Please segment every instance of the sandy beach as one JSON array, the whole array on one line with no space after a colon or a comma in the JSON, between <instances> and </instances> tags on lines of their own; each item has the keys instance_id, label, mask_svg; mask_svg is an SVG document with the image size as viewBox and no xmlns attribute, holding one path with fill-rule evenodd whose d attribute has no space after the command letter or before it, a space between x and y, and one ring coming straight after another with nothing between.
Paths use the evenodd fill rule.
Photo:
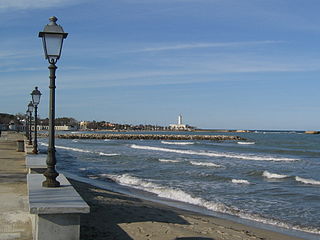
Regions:
<instances>
[{"instance_id":1,"label":"sandy beach","mask_svg":"<svg viewBox=\"0 0 320 240\"><path fill-rule=\"evenodd\" d=\"M91 210L90 214L85 214L81 216L81 240L104 240L108 239L127 240L131 239L144 240L201 239L204 240L234 240L241 239L290 240L301 239L290 236L241 224L227 220L195 213L178 209L164 205L105 190L91 185L70 179L70 181L83 198L90 206Z\"/></svg>"}]
</instances>

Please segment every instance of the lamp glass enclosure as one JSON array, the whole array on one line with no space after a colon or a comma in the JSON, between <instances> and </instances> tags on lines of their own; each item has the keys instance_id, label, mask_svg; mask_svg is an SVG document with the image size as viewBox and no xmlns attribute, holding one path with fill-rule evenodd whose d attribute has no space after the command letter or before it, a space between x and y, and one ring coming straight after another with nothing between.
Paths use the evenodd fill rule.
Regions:
<instances>
[{"instance_id":1,"label":"lamp glass enclosure","mask_svg":"<svg viewBox=\"0 0 320 240\"><path fill-rule=\"evenodd\" d=\"M42 38L45 57L49 62L55 64L60 57L63 43L63 39L67 37L68 33L64 32L62 27L55 22L59 19L55 18L54 16L50 18L49 17L50 23L45 26L43 32L39 32L39 37L41 37Z\"/></svg>"},{"instance_id":2,"label":"lamp glass enclosure","mask_svg":"<svg viewBox=\"0 0 320 240\"><path fill-rule=\"evenodd\" d=\"M34 108L34 106L32 102L30 100L30 103L28 105L28 109L29 113L33 112Z\"/></svg>"},{"instance_id":3,"label":"lamp glass enclosure","mask_svg":"<svg viewBox=\"0 0 320 240\"><path fill-rule=\"evenodd\" d=\"M35 87L35 91L34 89L31 94L32 98L32 102L34 106L36 106L40 103L40 99L42 94L41 93L38 89L38 87Z\"/></svg>"},{"instance_id":4,"label":"lamp glass enclosure","mask_svg":"<svg viewBox=\"0 0 320 240\"><path fill-rule=\"evenodd\" d=\"M48 33L44 33L43 38L43 45L46 59L50 60L49 61L49 62L53 61L55 62L60 58L63 41L63 35L59 34Z\"/></svg>"}]
</instances>

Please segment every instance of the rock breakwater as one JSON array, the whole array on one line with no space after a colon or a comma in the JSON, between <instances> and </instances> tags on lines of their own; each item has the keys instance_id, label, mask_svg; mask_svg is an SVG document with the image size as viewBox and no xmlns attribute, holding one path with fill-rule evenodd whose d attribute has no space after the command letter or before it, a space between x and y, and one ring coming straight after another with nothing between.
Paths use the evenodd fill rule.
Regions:
<instances>
[{"instance_id":1,"label":"rock breakwater","mask_svg":"<svg viewBox=\"0 0 320 240\"><path fill-rule=\"evenodd\" d=\"M86 133L84 134L60 134L56 135L57 138L70 139L105 139L128 140L202 140L219 141L223 141L232 140L230 141L246 140L246 139L238 136L218 135L177 135L155 134L98 134Z\"/></svg>"}]
</instances>

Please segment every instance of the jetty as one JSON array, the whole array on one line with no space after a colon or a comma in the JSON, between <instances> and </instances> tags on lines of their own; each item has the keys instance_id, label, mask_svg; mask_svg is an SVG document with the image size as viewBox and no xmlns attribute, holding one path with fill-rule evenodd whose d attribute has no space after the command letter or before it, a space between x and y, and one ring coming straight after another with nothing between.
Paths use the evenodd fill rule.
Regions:
<instances>
[{"instance_id":1,"label":"jetty","mask_svg":"<svg viewBox=\"0 0 320 240\"><path fill-rule=\"evenodd\" d=\"M246 139L238 136L220 135L194 135L188 134L184 135L184 134L179 135L173 134L106 134L86 133L78 133L74 134L60 134L56 135L57 138L68 139L103 139L126 140L197 140L220 141L233 141L246 140Z\"/></svg>"}]
</instances>

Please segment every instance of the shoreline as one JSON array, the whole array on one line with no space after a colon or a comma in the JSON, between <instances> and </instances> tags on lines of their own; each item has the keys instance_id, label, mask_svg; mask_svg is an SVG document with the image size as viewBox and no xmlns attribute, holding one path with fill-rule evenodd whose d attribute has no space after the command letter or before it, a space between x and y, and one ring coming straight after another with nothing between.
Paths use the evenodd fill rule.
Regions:
<instances>
[{"instance_id":1,"label":"shoreline","mask_svg":"<svg viewBox=\"0 0 320 240\"><path fill-rule=\"evenodd\" d=\"M75 188L83 198L90 206L91 210L90 214L85 214L81 216L81 239L94 239L98 240L113 239L139 239L164 240L169 239L212 239L216 240L221 239L230 240L239 239L292 240L304 239L301 238L261 228L218 217L207 215L178 208L159 203L104 189L87 183L72 179L71 177L70 181Z\"/></svg>"}]
</instances>

